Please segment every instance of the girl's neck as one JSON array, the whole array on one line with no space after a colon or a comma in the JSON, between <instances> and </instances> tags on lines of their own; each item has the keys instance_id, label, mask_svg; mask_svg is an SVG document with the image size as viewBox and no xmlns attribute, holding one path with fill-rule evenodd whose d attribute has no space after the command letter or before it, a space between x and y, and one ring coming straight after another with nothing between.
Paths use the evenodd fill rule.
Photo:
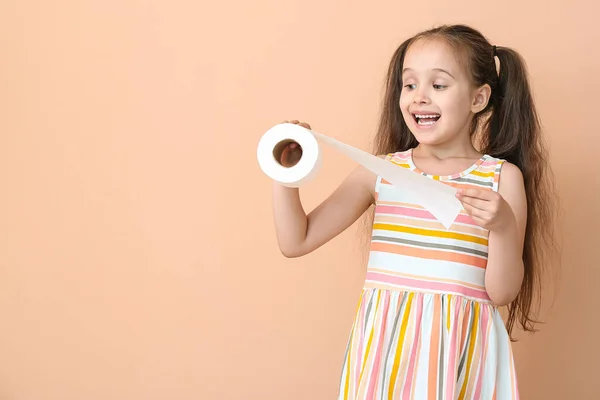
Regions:
<instances>
[{"instance_id":1,"label":"girl's neck","mask_svg":"<svg viewBox=\"0 0 600 400\"><path fill-rule=\"evenodd\" d=\"M443 145L428 145L420 144L413 150L413 154L420 158L434 158L439 160L443 160L455 158L477 159L482 156L473 145L471 141L464 143L450 143Z\"/></svg>"}]
</instances>

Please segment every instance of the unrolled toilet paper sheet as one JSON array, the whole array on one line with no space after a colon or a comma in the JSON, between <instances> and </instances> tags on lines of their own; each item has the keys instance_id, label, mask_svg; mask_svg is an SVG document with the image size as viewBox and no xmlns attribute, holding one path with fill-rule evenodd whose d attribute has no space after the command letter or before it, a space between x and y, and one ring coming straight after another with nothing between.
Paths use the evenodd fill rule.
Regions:
<instances>
[{"instance_id":1,"label":"unrolled toilet paper sheet","mask_svg":"<svg viewBox=\"0 0 600 400\"><path fill-rule=\"evenodd\" d=\"M260 140L257 150L257 156L260 166L264 173L272 179L284 185L292 187L299 187L313 179L320 169L322 157L318 142L328 145L392 184L401 192L403 201L410 203L422 205L447 228L451 226L462 209L460 201L455 197L456 189L450 186L395 165L378 157L353 147L327 136L294 124L285 123L277 125L266 132ZM291 167L284 167L274 158L273 151L278 143L291 140L296 142L302 147L302 156L298 163Z\"/></svg>"}]
</instances>

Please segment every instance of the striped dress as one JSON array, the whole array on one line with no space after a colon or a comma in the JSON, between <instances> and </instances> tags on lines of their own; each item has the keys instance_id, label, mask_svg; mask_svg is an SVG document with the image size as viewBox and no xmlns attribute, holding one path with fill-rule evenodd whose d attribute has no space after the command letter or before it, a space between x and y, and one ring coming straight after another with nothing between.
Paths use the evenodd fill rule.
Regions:
<instances>
[{"instance_id":1,"label":"striped dress","mask_svg":"<svg viewBox=\"0 0 600 400\"><path fill-rule=\"evenodd\" d=\"M338 399L350 400L377 399L446 400L462 399L493 400L519 399L510 340L500 314L487 295L484 283L488 250L488 231L482 228L463 210L448 230L421 206L405 202L401 191L378 176L376 187L376 206L366 279L345 355ZM497 191L503 161L486 155L465 171L451 176L427 176L458 188L477 187ZM412 160L412 150L389 155L386 159L399 166L426 175L416 168Z\"/></svg>"}]
</instances>

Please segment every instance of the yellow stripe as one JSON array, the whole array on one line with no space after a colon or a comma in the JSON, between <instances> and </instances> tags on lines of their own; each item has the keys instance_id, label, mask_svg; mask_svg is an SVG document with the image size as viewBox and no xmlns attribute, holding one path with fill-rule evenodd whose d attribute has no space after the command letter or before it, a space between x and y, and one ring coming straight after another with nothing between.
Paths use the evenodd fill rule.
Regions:
<instances>
[{"instance_id":1,"label":"yellow stripe","mask_svg":"<svg viewBox=\"0 0 600 400\"><path fill-rule=\"evenodd\" d=\"M348 353L346 363L347 368L346 369L346 377L344 385L344 400L348 400L349 398L349 390L351 366L351 357L352 349L354 334L355 334L354 329L353 331L350 338L350 344L348 349Z\"/></svg>"},{"instance_id":2,"label":"yellow stripe","mask_svg":"<svg viewBox=\"0 0 600 400\"><path fill-rule=\"evenodd\" d=\"M468 353L467 359L467 363L465 377L458 400L463 400L465 397L468 381L470 374L471 367L474 350L475 344L477 337L477 331L479 324L479 315L480 307L479 303L475 302L475 309L473 322L470 333L471 337Z\"/></svg>"},{"instance_id":3,"label":"yellow stripe","mask_svg":"<svg viewBox=\"0 0 600 400\"><path fill-rule=\"evenodd\" d=\"M440 231L427 229L415 228L404 226L388 224L375 223L372 229L380 230L384 230L422 235L426 236L444 238L453 239L476 243L487 246L488 244L488 239L481 238L469 235L446 231Z\"/></svg>"},{"instance_id":4,"label":"yellow stripe","mask_svg":"<svg viewBox=\"0 0 600 400\"><path fill-rule=\"evenodd\" d=\"M483 172L476 170L475 170L470 173L470 174L475 175L481 177L492 177L495 175L495 171L489 172Z\"/></svg>"},{"instance_id":5,"label":"yellow stripe","mask_svg":"<svg viewBox=\"0 0 600 400\"><path fill-rule=\"evenodd\" d=\"M374 223L389 223L397 225L404 225L422 228L435 229L441 230L446 228L438 221L431 221L415 220L408 217L384 215L385 214L376 214L374 218ZM472 225L466 226L456 224L452 226L452 230L458 233L470 234L475 236L484 237L488 236L488 231L481 227Z\"/></svg>"},{"instance_id":6,"label":"yellow stripe","mask_svg":"<svg viewBox=\"0 0 600 400\"><path fill-rule=\"evenodd\" d=\"M391 373L390 384L388 392L388 400L392 400L394 397L394 389L398 373L400 358L402 353L402 349L405 338L409 315L411 308L414 293L409 293L407 302L401 326L400 335L398 339L395 356L394 362Z\"/></svg>"},{"instance_id":7,"label":"yellow stripe","mask_svg":"<svg viewBox=\"0 0 600 400\"><path fill-rule=\"evenodd\" d=\"M397 162L392 159L393 160L390 160L392 164L406 168L410 168L410 165L405 163L401 163Z\"/></svg>"},{"instance_id":8,"label":"yellow stripe","mask_svg":"<svg viewBox=\"0 0 600 400\"><path fill-rule=\"evenodd\" d=\"M452 296L453 295L449 294L447 296L447 328L448 332L450 331L450 327L451 323L450 324L451 318L451 307L452 301L451 303L452 297Z\"/></svg>"},{"instance_id":9,"label":"yellow stripe","mask_svg":"<svg viewBox=\"0 0 600 400\"><path fill-rule=\"evenodd\" d=\"M359 382L362 382L362 379L369 353L372 344L376 323L376 315L379 308L380 301L381 295L381 291L377 291L377 299L375 307L373 311L373 318L374 320L372 324L364 356L361 371L359 377Z\"/></svg>"}]
</instances>

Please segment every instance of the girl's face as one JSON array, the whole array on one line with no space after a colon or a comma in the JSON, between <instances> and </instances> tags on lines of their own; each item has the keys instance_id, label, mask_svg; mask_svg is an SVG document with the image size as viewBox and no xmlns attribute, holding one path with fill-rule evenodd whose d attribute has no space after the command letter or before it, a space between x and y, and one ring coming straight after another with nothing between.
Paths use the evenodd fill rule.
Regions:
<instances>
[{"instance_id":1,"label":"girl's face","mask_svg":"<svg viewBox=\"0 0 600 400\"><path fill-rule=\"evenodd\" d=\"M484 92L482 97L481 88L477 89L473 88L464 70L457 62L451 47L440 40L422 39L410 45L405 56L402 74L403 87L400 98L400 106L402 114L411 132L421 144L432 145L446 144L457 139L462 140L470 137L469 132L470 123L474 114L482 109L481 102L488 103Z\"/></svg>"}]
</instances>

